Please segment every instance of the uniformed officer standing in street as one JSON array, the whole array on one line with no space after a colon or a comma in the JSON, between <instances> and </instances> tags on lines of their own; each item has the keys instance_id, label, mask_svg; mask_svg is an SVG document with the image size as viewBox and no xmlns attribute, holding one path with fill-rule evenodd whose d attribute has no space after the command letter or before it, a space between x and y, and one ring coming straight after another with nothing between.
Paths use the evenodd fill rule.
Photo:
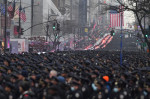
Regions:
<instances>
[{"instance_id":1,"label":"uniformed officer standing in street","mask_svg":"<svg viewBox=\"0 0 150 99\"><path fill-rule=\"evenodd\" d=\"M83 99L83 95L80 89L80 84L78 84L78 83L74 81L74 82L71 83L71 88L70 92L67 96L67 99Z\"/></svg>"},{"instance_id":2,"label":"uniformed officer standing in street","mask_svg":"<svg viewBox=\"0 0 150 99\"><path fill-rule=\"evenodd\" d=\"M34 93L30 91L29 92L30 84L30 83L26 81L22 81L19 86L19 90L21 93L20 97L18 98L21 99L37 99L34 97Z\"/></svg>"}]
</instances>

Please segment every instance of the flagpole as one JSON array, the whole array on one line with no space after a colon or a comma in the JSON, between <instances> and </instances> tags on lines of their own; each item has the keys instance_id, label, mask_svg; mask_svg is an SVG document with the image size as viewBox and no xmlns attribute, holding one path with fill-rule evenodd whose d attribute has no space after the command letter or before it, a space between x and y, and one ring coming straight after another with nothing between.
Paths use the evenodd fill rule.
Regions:
<instances>
[{"instance_id":1,"label":"flagpole","mask_svg":"<svg viewBox=\"0 0 150 99\"><path fill-rule=\"evenodd\" d=\"M14 0L13 11L13 18L15 15L16 5L16 1Z\"/></svg>"},{"instance_id":2,"label":"flagpole","mask_svg":"<svg viewBox=\"0 0 150 99\"><path fill-rule=\"evenodd\" d=\"M34 12L33 13L34 7L34 0L31 0L31 27L33 26L33 22ZM31 28L31 37L32 37L33 32L33 28Z\"/></svg>"},{"instance_id":3,"label":"flagpole","mask_svg":"<svg viewBox=\"0 0 150 99\"><path fill-rule=\"evenodd\" d=\"M20 0L20 4L19 11L19 27L18 38L20 38L20 37L21 32L20 34L21 27L21 17L20 19L21 11L21 0Z\"/></svg>"},{"instance_id":4,"label":"flagpole","mask_svg":"<svg viewBox=\"0 0 150 99\"><path fill-rule=\"evenodd\" d=\"M123 56L123 52L122 50L123 44L123 36L122 29L123 29L122 25L123 21L122 23L123 19L123 9L121 5L121 35L119 36L121 36L120 49L120 66L122 66L122 62L123 58L122 60Z\"/></svg>"},{"instance_id":5,"label":"flagpole","mask_svg":"<svg viewBox=\"0 0 150 99\"><path fill-rule=\"evenodd\" d=\"M7 45L7 0L5 0L5 27L4 31L5 29L4 38L4 53L6 53Z\"/></svg>"}]
</instances>

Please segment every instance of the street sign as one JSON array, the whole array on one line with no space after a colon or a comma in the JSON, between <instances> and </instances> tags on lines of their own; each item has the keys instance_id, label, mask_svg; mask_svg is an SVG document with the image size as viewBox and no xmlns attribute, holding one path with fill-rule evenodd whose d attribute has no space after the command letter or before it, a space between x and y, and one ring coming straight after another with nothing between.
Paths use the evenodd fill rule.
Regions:
<instances>
[{"instance_id":1,"label":"street sign","mask_svg":"<svg viewBox=\"0 0 150 99\"><path fill-rule=\"evenodd\" d=\"M88 28L85 28L85 32L87 33L88 32Z\"/></svg>"},{"instance_id":2,"label":"street sign","mask_svg":"<svg viewBox=\"0 0 150 99\"><path fill-rule=\"evenodd\" d=\"M125 38L129 38L129 35L127 34L125 34Z\"/></svg>"}]
</instances>

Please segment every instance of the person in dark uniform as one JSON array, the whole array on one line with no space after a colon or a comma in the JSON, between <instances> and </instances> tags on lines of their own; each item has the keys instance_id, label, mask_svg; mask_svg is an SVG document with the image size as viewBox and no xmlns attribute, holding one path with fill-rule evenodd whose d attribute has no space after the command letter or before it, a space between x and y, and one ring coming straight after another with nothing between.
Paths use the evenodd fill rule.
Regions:
<instances>
[{"instance_id":1,"label":"person in dark uniform","mask_svg":"<svg viewBox=\"0 0 150 99\"><path fill-rule=\"evenodd\" d=\"M7 99L6 94L5 96L5 92L2 86L0 86L0 99Z\"/></svg>"},{"instance_id":2,"label":"person in dark uniform","mask_svg":"<svg viewBox=\"0 0 150 99\"><path fill-rule=\"evenodd\" d=\"M20 99L35 99L34 94L33 92L29 91L30 85L30 83L26 81L22 81L20 85L19 86L19 90L21 94L19 98Z\"/></svg>"},{"instance_id":3,"label":"person in dark uniform","mask_svg":"<svg viewBox=\"0 0 150 99\"><path fill-rule=\"evenodd\" d=\"M121 89L120 83L119 85L118 82L115 82L115 84L110 96L110 99L120 99L120 95Z\"/></svg>"},{"instance_id":4,"label":"person in dark uniform","mask_svg":"<svg viewBox=\"0 0 150 99\"><path fill-rule=\"evenodd\" d=\"M47 94L47 95L45 99L62 99L60 95L59 96L59 91L56 85L52 85L49 89L48 87Z\"/></svg>"},{"instance_id":5,"label":"person in dark uniform","mask_svg":"<svg viewBox=\"0 0 150 99\"><path fill-rule=\"evenodd\" d=\"M82 81L80 82L82 82L82 86L81 90L83 94L83 99L88 99L89 98L91 93L90 94L90 89L89 80L85 78L82 77Z\"/></svg>"},{"instance_id":6,"label":"person in dark uniform","mask_svg":"<svg viewBox=\"0 0 150 99\"><path fill-rule=\"evenodd\" d=\"M80 89L80 84L74 81L74 82L71 83L71 90L69 94L67 95L67 99L83 99L83 95Z\"/></svg>"},{"instance_id":7,"label":"person in dark uniform","mask_svg":"<svg viewBox=\"0 0 150 99\"><path fill-rule=\"evenodd\" d=\"M147 94L146 98L149 99L150 99L150 83L148 81L147 83L147 89L146 90L148 94Z\"/></svg>"},{"instance_id":8,"label":"person in dark uniform","mask_svg":"<svg viewBox=\"0 0 150 99\"><path fill-rule=\"evenodd\" d=\"M140 80L137 90L137 96L136 94L135 98L140 99L146 99L146 96L147 98L148 93L145 89L144 91L144 82L141 82Z\"/></svg>"},{"instance_id":9,"label":"person in dark uniform","mask_svg":"<svg viewBox=\"0 0 150 99\"><path fill-rule=\"evenodd\" d=\"M92 84L93 92L91 96L91 99L105 99L104 90L103 91L103 86L100 81L101 80L96 80L95 83Z\"/></svg>"},{"instance_id":10,"label":"person in dark uniform","mask_svg":"<svg viewBox=\"0 0 150 99\"><path fill-rule=\"evenodd\" d=\"M5 95L7 98L8 99L14 99L15 98L13 93L13 89L14 87L10 82L6 82L5 85Z\"/></svg>"}]
</instances>

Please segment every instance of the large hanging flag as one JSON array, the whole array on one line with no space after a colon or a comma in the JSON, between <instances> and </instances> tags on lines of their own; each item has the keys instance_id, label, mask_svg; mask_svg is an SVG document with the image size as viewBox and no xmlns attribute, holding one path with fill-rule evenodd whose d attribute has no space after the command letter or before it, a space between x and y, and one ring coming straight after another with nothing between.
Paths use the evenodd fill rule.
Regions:
<instances>
[{"instance_id":1,"label":"large hanging flag","mask_svg":"<svg viewBox=\"0 0 150 99\"><path fill-rule=\"evenodd\" d=\"M19 12L21 16L22 7L21 6L16 10L16 14L19 15Z\"/></svg>"},{"instance_id":2,"label":"large hanging flag","mask_svg":"<svg viewBox=\"0 0 150 99\"><path fill-rule=\"evenodd\" d=\"M11 19L12 18L14 17L15 9L15 4L16 6L15 2L16 4L15 0L11 1L13 2L10 2L7 9L8 9L8 13Z\"/></svg>"},{"instance_id":3,"label":"large hanging flag","mask_svg":"<svg viewBox=\"0 0 150 99\"><path fill-rule=\"evenodd\" d=\"M120 8L119 12L115 10L110 10L110 27L113 28L117 27L121 27L121 20L122 22L122 26L124 26L124 15L122 11L123 11L123 6L119 6L119 10ZM122 19L121 17L122 15Z\"/></svg>"},{"instance_id":4,"label":"large hanging flag","mask_svg":"<svg viewBox=\"0 0 150 99\"><path fill-rule=\"evenodd\" d=\"M14 2L10 2L8 6L8 11L13 11L13 8Z\"/></svg>"},{"instance_id":5,"label":"large hanging flag","mask_svg":"<svg viewBox=\"0 0 150 99\"><path fill-rule=\"evenodd\" d=\"M15 0L13 2L12 1L8 7L8 12L9 16L11 19L14 18L15 9L16 5L15 7L16 3L15 5Z\"/></svg>"},{"instance_id":6,"label":"large hanging flag","mask_svg":"<svg viewBox=\"0 0 150 99\"><path fill-rule=\"evenodd\" d=\"M16 14L21 16L19 16L25 23L26 20L26 16L24 7L23 9L22 9L21 5L19 9L17 9ZM20 14L19 15L19 13L20 13Z\"/></svg>"},{"instance_id":7,"label":"large hanging flag","mask_svg":"<svg viewBox=\"0 0 150 99\"><path fill-rule=\"evenodd\" d=\"M25 10L24 7L21 12L20 18L25 22L26 21L26 17Z\"/></svg>"},{"instance_id":8,"label":"large hanging flag","mask_svg":"<svg viewBox=\"0 0 150 99\"><path fill-rule=\"evenodd\" d=\"M0 4L1 12L2 15L5 15L5 5L4 4Z\"/></svg>"}]
</instances>

